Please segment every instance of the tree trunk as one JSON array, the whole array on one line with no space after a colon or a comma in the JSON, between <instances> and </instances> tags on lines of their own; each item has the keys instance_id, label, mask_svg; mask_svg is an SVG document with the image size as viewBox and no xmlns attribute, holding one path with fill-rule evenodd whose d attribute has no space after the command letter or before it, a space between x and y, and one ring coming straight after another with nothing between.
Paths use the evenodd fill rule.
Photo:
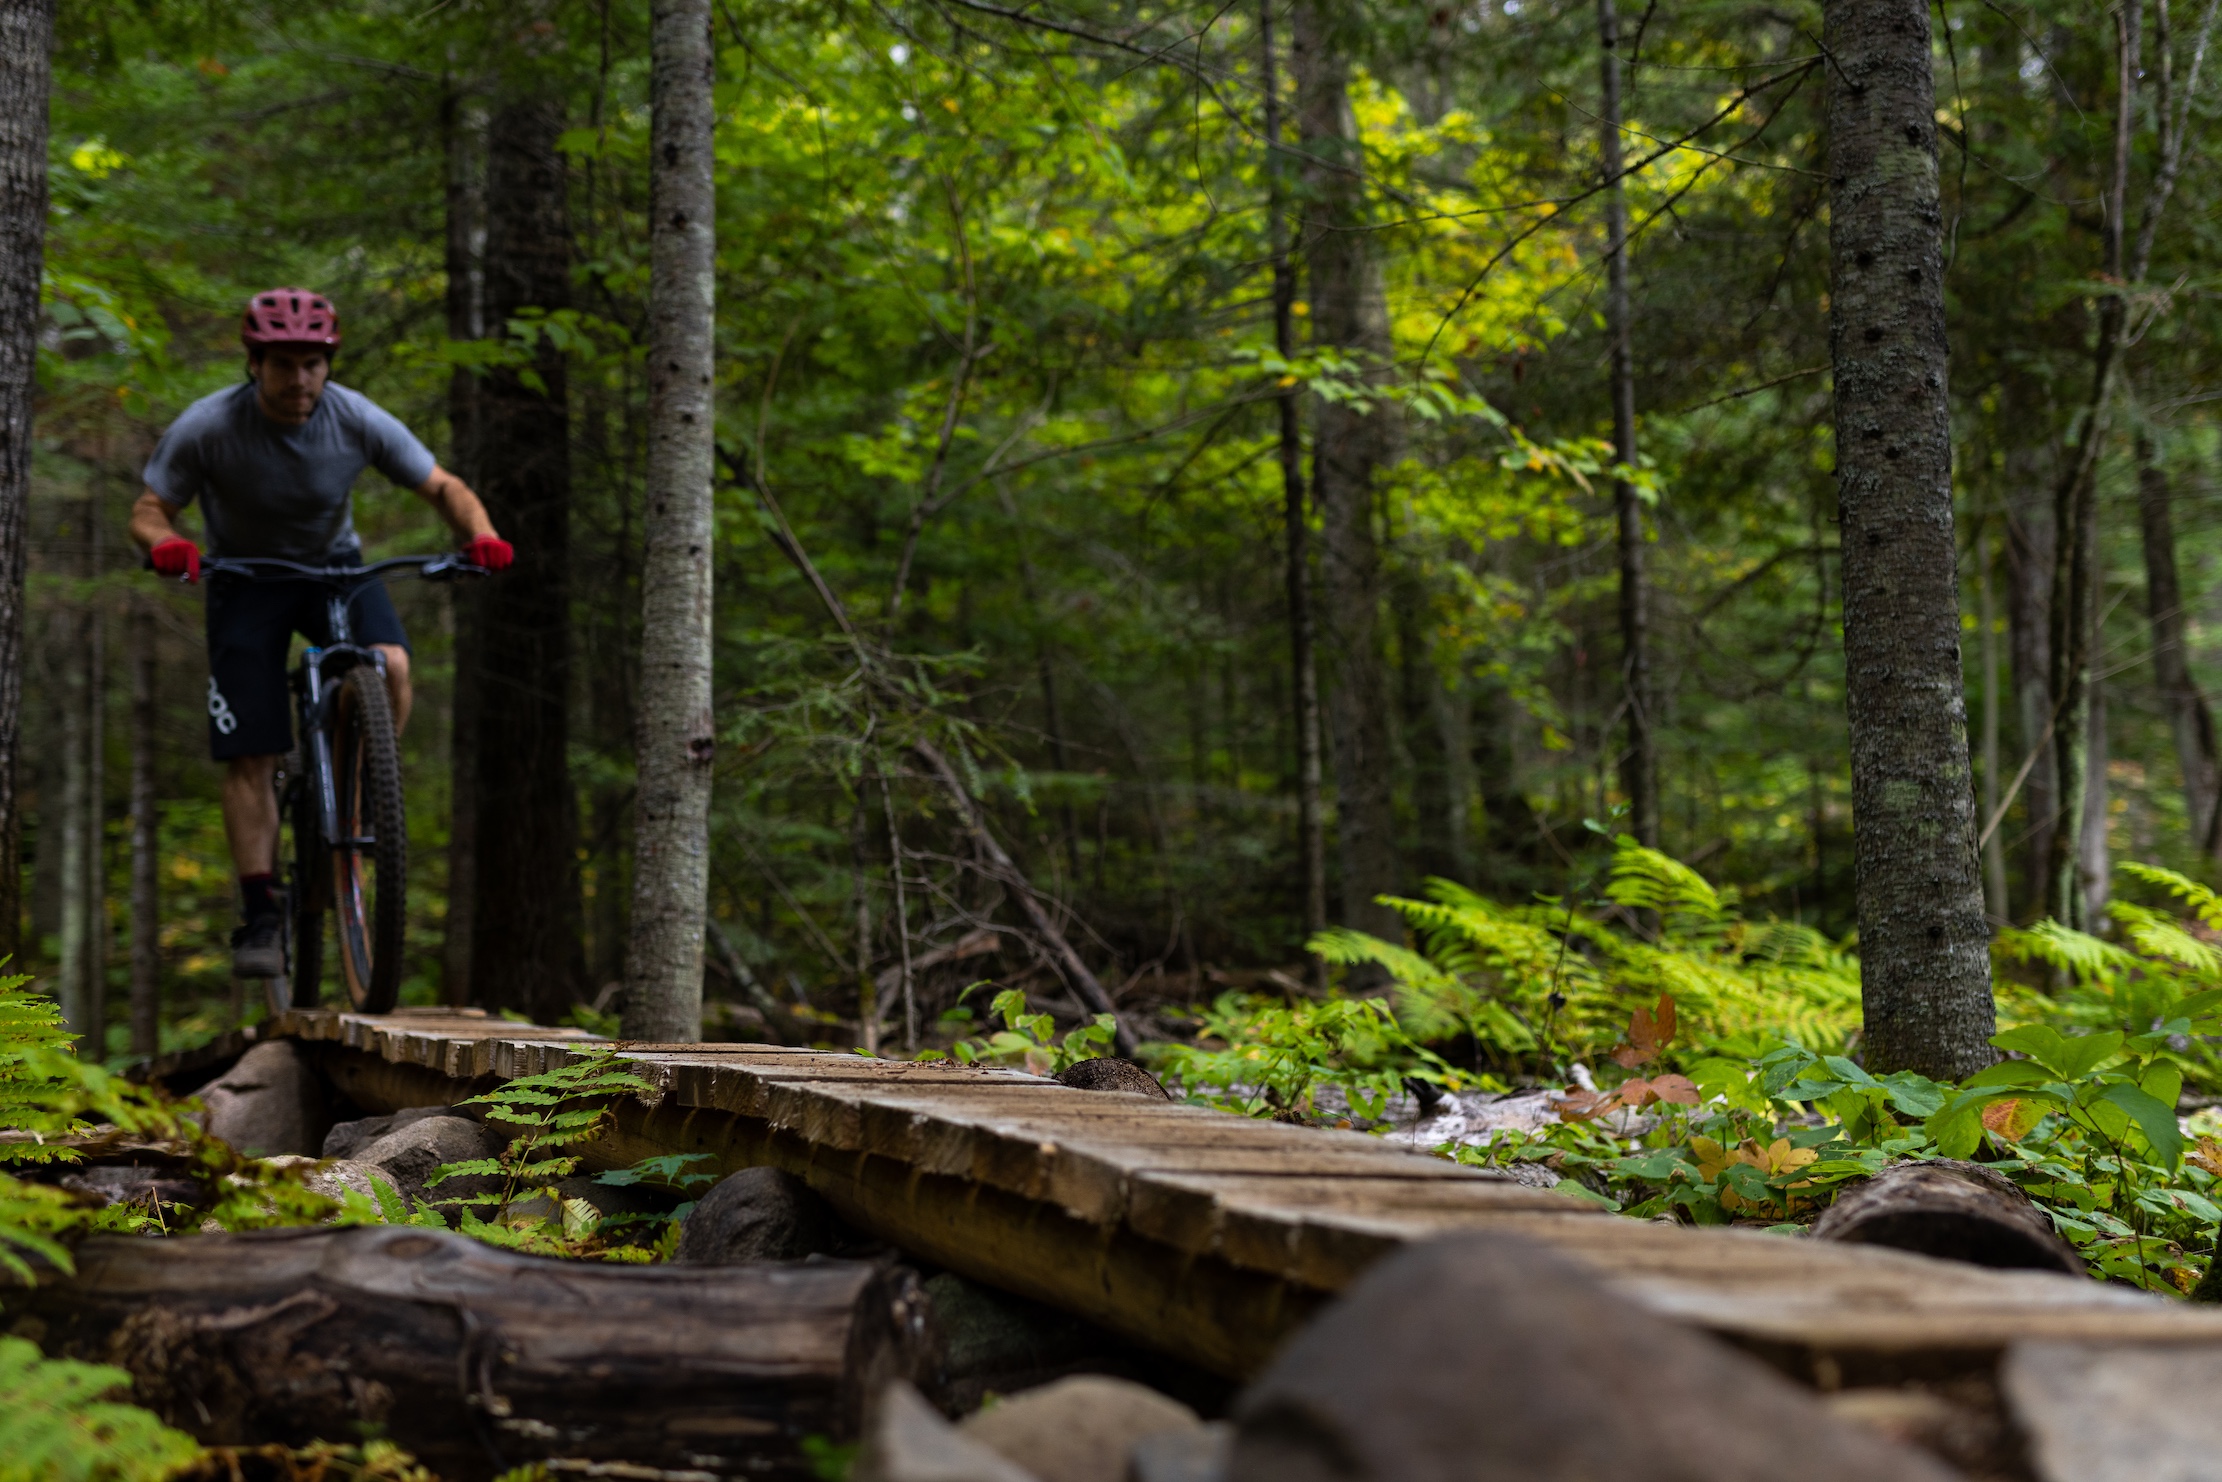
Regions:
<instances>
[{"instance_id":1,"label":"tree trunk","mask_svg":"<svg viewBox=\"0 0 2222 1482\"><path fill-rule=\"evenodd\" d=\"M633 882L623 1030L631 1038L673 1042L699 1039L709 860L708 818L715 744L712 688L714 192L711 16L708 0L657 0L652 9L651 270L648 369L650 391Z\"/></svg>"},{"instance_id":2,"label":"tree trunk","mask_svg":"<svg viewBox=\"0 0 2222 1482\"><path fill-rule=\"evenodd\" d=\"M843 1259L714 1267L556 1262L497 1249L449 1232L401 1227L287 1230L166 1240L91 1237L79 1249L77 1275L10 1298L10 1312L41 1321L48 1352L122 1366L133 1374L133 1399L211 1444L303 1443L376 1428L453 1482L482 1478L550 1456L633 1466L607 1475L812 1477L803 1439L854 1435L867 1397L891 1376L935 1384L930 1301L911 1270Z\"/></svg>"},{"instance_id":3,"label":"tree trunk","mask_svg":"<svg viewBox=\"0 0 2222 1482\"><path fill-rule=\"evenodd\" d=\"M2055 727L2057 826L2051 839L2047 900L2054 918L2073 926L2084 926L2080 827L2090 775L2087 741L2091 726L2092 654L2097 635L2097 589L2102 578L2097 551L2097 472L2125 322L2126 302L2118 291L2100 298L2088 399L2055 496L2056 555L2050 631ZM2135 129L2139 4L2116 8L2117 109L2113 174L2104 209L2104 277L2121 285L2125 276L2125 216Z\"/></svg>"},{"instance_id":4,"label":"tree trunk","mask_svg":"<svg viewBox=\"0 0 2222 1482\"><path fill-rule=\"evenodd\" d=\"M1443 686L1428 633L1427 594L1418 573L1408 567L1394 577L1392 604L1397 629L1400 720L1409 767L1413 830L1410 863L1416 876L1459 878L1459 847L1444 712Z\"/></svg>"},{"instance_id":5,"label":"tree trunk","mask_svg":"<svg viewBox=\"0 0 2222 1482\"><path fill-rule=\"evenodd\" d=\"M155 613L149 601L134 602L130 618L131 702L130 761L131 872L130 901L130 1048L134 1057L151 1057L159 1052L161 965L159 894L159 821L155 769L159 738L157 631Z\"/></svg>"},{"instance_id":6,"label":"tree trunk","mask_svg":"<svg viewBox=\"0 0 2222 1482\"><path fill-rule=\"evenodd\" d=\"M1824 22L1828 83L1832 351L1858 914L1867 1064L1956 1078L1990 1063L1994 1018L1960 652L1939 192L1928 11L1922 0L1828 0Z\"/></svg>"},{"instance_id":7,"label":"tree trunk","mask_svg":"<svg viewBox=\"0 0 2222 1482\"><path fill-rule=\"evenodd\" d=\"M2090 688L2088 732L2085 744L2088 774L2078 832L2078 905L2084 930L2100 930L2110 894L2111 875L2108 833L2109 811L2108 765L2110 754L2106 688L2104 681L2094 675Z\"/></svg>"},{"instance_id":8,"label":"tree trunk","mask_svg":"<svg viewBox=\"0 0 2222 1482\"><path fill-rule=\"evenodd\" d=\"M1313 491L1322 515L1326 645L1331 672L1327 712L1333 736L1343 924L1393 941L1402 939L1402 919L1375 899L1398 885L1387 693L1378 624L1379 559L1374 522L1375 473L1395 461L1393 413L1382 403L1361 412L1346 402L1319 400L1314 425ZM1353 354L1375 375L1386 373L1391 349L1383 277L1370 233L1362 150L1347 91L1351 19L1334 0L1301 0L1294 6L1294 57L1299 123L1304 153L1303 228L1315 347Z\"/></svg>"},{"instance_id":9,"label":"tree trunk","mask_svg":"<svg viewBox=\"0 0 2222 1482\"><path fill-rule=\"evenodd\" d=\"M470 1003L476 895L479 722L482 678L481 595L475 583L454 583L448 588L452 609L454 660L450 716L450 831L443 955L445 1001L454 1006ZM443 137L447 155L445 210L446 333L451 341L472 341L484 336L483 288L485 116L468 96L451 85L443 100ZM474 487L480 485L478 378L459 366L451 372L447 394L451 469Z\"/></svg>"},{"instance_id":10,"label":"tree trunk","mask_svg":"<svg viewBox=\"0 0 2222 1482\"><path fill-rule=\"evenodd\" d=\"M1626 478L1615 478L1614 491L1619 563L1619 602L1624 700L1628 714L1627 749L1622 760L1622 786L1630 806L1630 832L1646 847L1659 847L1658 774L1648 639L1648 602L1642 505L1635 488ZM1611 393L1615 458L1631 469L1636 459L1634 380L1627 261L1627 221L1621 146L1621 71L1617 52L1618 26L1613 0L1598 0L1602 87L1601 166L1606 183L1607 261L1606 325L1611 345Z\"/></svg>"},{"instance_id":11,"label":"tree trunk","mask_svg":"<svg viewBox=\"0 0 2222 1482\"><path fill-rule=\"evenodd\" d=\"M86 786L82 864L85 874L83 889L86 910L84 948L79 991L82 1007L80 1054L97 1061L106 1058L106 968L109 931L106 907L105 843L105 761L106 627L97 592L86 618L85 764ZM89 575L98 575L100 549L97 499L88 501Z\"/></svg>"},{"instance_id":12,"label":"tree trunk","mask_svg":"<svg viewBox=\"0 0 2222 1482\"><path fill-rule=\"evenodd\" d=\"M60 885L60 935L55 994L65 1024L78 1038L81 1049L90 1045L91 1027L85 995L92 928L92 905L88 892L94 874L87 862L90 748L87 733L90 681L88 613L73 603L59 615L52 628L59 647L55 657L62 679L60 699L61 791L59 805L42 818L42 847L48 835L59 835Z\"/></svg>"},{"instance_id":13,"label":"tree trunk","mask_svg":"<svg viewBox=\"0 0 2222 1482\"><path fill-rule=\"evenodd\" d=\"M1988 522L1978 525L1975 550L1980 638L1979 652L1983 678L1982 745L1982 802L1978 822L1987 828L1998 809L2000 792L2000 681ZM1992 922L2003 925L2011 920L2006 860L2001 833L1993 827L1983 845L1982 854L1986 907Z\"/></svg>"},{"instance_id":14,"label":"tree trunk","mask_svg":"<svg viewBox=\"0 0 2222 1482\"><path fill-rule=\"evenodd\" d=\"M513 569L481 586L478 634L477 860L470 978L473 995L488 1007L521 1009L548 1023L573 1003L583 978L577 804L567 765L571 647L569 567L570 458L565 366L562 354L542 339L526 367L495 369L480 389L482 492L496 525L518 549ZM565 122L562 104L546 98L508 100L494 114L489 127L487 321L505 326L527 308L556 309L568 304L569 236L565 205L565 170L555 144Z\"/></svg>"},{"instance_id":15,"label":"tree trunk","mask_svg":"<svg viewBox=\"0 0 2222 1482\"><path fill-rule=\"evenodd\" d=\"M1302 443L1297 388L1284 387L1276 398L1285 544L1284 583L1289 625L1296 760L1297 815L1302 927L1307 943L1327 925L1321 710L1315 654L1316 634L1312 588L1309 520L1302 466ZM1273 0L1260 0L1261 87L1264 97L1268 192L1268 231L1273 279L1273 308L1276 351L1285 362L1294 355L1293 314L1297 284L1288 244L1285 170ZM1325 987L1325 960L1312 959L1318 986Z\"/></svg>"},{"instance_id":16,"label":"tree trunk","mask_svg":"<svg viewBox=\"0 0 2222 1482\"><path fill-rule=\"evenodd\" d=\"M2185 639L2186 615L2175 548L2171 490L2150 435L2141 433L2137 440L2139 498L2154 678L2172 728L2186 808L2187 824L2194 849L2209 855L2216 852L2217 748L2212 712L2189 668Z\"/></svg>"},{"instance_id":17,"label":"tree trunk","mask_svg":"<svg viewBox=\"0 0 2222 1482\"><path fill-rule=\"evenodd\" d=\"M2050 499L2040 483L2036 449L2018 440L2005 453L2007 617L2020 758L2036 755L2026 774L2021 795L2024 821L2020 854L2022 920L2042 917L2047 903L2051 838L2057 815L2057 773L2052 751L2053 712L2050 683L2050 607L2056 543ZM2001 425L2025 436L2015 409L2023 404L2011 380L2002 390Z\"/></svg>"},{"instance_id":18,"label":"tree trunk","mask_svg":"<svg viewBox=\"0 0 2222 1482\"><path fill-rule=\"evenodd\" d=\"M25 583L39 298L48 203L47 164L53 0L8 0L0 5L0 959L20 957L22 904L19 897L22 825L17 777L20 755L21 689L26 617Z\"/></svg>"}]
</instances>

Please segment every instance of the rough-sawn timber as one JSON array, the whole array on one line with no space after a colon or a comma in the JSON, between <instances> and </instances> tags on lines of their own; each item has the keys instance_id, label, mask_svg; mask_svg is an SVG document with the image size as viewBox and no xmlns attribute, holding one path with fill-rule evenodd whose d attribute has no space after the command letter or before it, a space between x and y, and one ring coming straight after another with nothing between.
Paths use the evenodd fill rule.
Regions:
<instances>
[{"instance_id":1,"label":"rough-sawn timber","mask_svg":"<svg viewBox=\"0 0 2222 1482\"><path fill-rule=\"evenodd\" d=\"M1821 1386L1993 1370L2007 1347L2024 1338L2116 1343L2222 1343L2222 1314L2058 1274L1989 1270L1881 1249L1834 1245L1740 1230L1692 1230L1613 1217L1574 1199L1394 1148L1366 1135L1264 1123L1130 1095L1078 1091L1018 1072L941 1063L906 1064L768 1045L615 1045L656 1091L619 1109L618 1131L589 1148L590 1160L616 1167L657 1152L707 1153L719 1170L776 1165L804 1179L853 1224L959 1273L1084 1316L1137 1341L1236 1379L1254 1375L1289 1331L1387 1250L1452 1229L1503 1229L1543 1241L1588 1264L1624 1296L1758 1351ZM437 1012L371 1017L320 1010L281 1015L264 1032L304 1041L347 1095L372 1112L455 1099L503 1079L555 1069L588 1048L583 1036Z\"/></svg>"}]
</instances>

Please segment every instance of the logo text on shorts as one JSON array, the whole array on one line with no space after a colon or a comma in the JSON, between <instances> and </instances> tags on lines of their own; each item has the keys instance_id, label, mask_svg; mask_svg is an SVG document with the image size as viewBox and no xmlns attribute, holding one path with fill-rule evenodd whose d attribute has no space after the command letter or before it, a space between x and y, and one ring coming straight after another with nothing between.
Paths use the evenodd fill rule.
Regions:
<instances>
[{"instance_id":1,"label":"logo text on shorts","mask_svg":"<svg viewBox=\"0 0 2222 1482\"><path fill-rule=\"evenodd\" d=\"M218 733L228 736L236 730L238 722L227 701L221 694L215 678L211 675L208 692L208 712Z\"/></svg>"}]
</instances>

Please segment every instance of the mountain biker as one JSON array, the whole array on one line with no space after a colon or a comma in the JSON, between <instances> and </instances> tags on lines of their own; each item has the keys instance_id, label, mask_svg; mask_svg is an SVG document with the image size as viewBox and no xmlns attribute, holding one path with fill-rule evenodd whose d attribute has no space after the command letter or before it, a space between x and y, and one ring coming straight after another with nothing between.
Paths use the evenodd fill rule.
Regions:
<instances>
[{"instance_id":1,"label":"mountain biker","mask_svg":"<svg viewBox=\"0 0 2222 1482\"><path fill-rule=\"evenodd\" d=\"M285 286L253 295L241 316L248 380L194 402L166 431L146 466L128 530L158 573L192 582L200 576L200 549L176 529L176 516L198 497L213 556L276 557L314 565L360 565L361 551L351 518L351 485L367 465L425 498L462 540L465 559L494 571L510 566L514 550L496 534L480 499L394 417L363 395L329 380L332 357L341 340L338 312L327 298L310 290ZM292 743L284 664L294 632L319 645L331 642L322 588L312 581L245 581L214 574L206 600L211 755L227 765L221 808L239 882L240 926L231 937L235 975L273 978L284 972L283 901L275 880L280 816L274 786L276 764ZM408 638L382 583L362 587L350 609L355 638L381 655L398 729L407 719L411 698Z\"/></svg>"}]
</instances>

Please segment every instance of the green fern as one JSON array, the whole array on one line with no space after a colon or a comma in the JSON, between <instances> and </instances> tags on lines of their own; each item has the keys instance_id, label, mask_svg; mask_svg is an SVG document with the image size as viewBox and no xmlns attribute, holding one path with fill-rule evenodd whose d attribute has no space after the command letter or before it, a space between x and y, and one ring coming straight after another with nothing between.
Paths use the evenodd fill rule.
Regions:
<instances>
[{"instance_id":1,"label":"green fern","mask_svg":"<svg viewBox=\"0 0 2222 1482\"><path fill-rule=\"evenodd\" d=\"M2222 896L2206 886L2179 873L2159 867L2133 862L2126 862L2118 866L2118 873L2159 887L2181 898L2202 923L2210 929L2222 930Z\"/></svg>"},{"instance_id":2,"label":"green fern","mask_svg":"<svg viewBox=\"0 0 2222 1482\"><path fill-rule=\"evenodd\" d=\"M200 1445L145 1410L106 1398L130 1385L130 1376L119 1368L46 1358L28 1340L0 1337L0 1482L159 1482L200 1455Z\"/></svg>"}]
</instances>

